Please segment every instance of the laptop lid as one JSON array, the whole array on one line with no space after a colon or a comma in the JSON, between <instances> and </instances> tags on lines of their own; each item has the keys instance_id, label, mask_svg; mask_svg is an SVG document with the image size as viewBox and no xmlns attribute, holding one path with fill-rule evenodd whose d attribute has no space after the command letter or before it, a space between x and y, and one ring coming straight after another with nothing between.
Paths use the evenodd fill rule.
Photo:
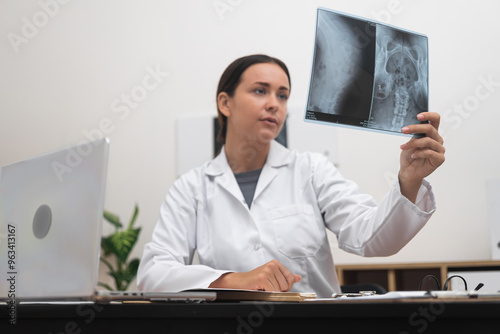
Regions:
<instances>
[{"instance_id":1,"label":"laptop lid","mask_svg":"<svg viewBox=\"0 0 500 334\"><path fill-rule=\"evenodd\" d=\"M305 117L306 121L402 135L401 128L407 125L418 123L415 115L428 110L428 40L427 36L364 18L319 7L317 13L313 61Z\"/></svg>"},{"instance_id":2,"label":"laptop lid","mask_svg":"<svg viewBox=\"0 0 500 334\"><path fill-rule=\"evenodd\" d=\"M92 299L98 279L98 271L102 222L109 144L109 139L105 138L94 142L88 142L3 167L0 176L0 274L2 281L9 284L0 284L0 299L31 300Z\"/></svg>"}]
</instances>

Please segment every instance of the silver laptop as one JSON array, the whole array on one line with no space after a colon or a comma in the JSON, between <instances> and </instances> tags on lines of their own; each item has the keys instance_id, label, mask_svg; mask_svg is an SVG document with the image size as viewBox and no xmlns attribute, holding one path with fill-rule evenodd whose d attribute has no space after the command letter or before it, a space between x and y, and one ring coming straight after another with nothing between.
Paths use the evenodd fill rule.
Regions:
<instances>
[{"instance_id":1,"label":"silver laptop","mask_svg":"<svg viewBox=\"0 0 500 334\"><path fill-rule=\"evenodd\" d=\"M33 301L87 300L106 302L117 300L215 300L215 293L196 294L133 292L106 292L99 296L96 290L98 275L102 223L109 145L109 139L105 138L94 142L88 142L3 167L0 176L0 280L0 300Z\"/></svg>"}]
</instances>

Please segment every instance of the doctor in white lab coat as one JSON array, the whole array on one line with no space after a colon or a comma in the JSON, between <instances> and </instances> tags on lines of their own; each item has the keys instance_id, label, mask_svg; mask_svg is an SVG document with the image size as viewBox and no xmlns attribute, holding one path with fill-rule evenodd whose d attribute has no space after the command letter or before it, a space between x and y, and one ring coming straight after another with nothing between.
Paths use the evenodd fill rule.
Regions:
<instances>
[{"instance_id":1,"label":"doctor in white lab coat","mask_svg":"<svg viewBox=\"0 0 500 334\"><path fill-rule=\"evenodd\" d=\"M236 288L257 290L315 292L322 298L340 291L325 227L337 234L339 246L346 251L365 256L385 256L397 253L425 224L436 209L431 186L423 179L444 162L443 140L438 133L439 115L428 111L418 116L418 121L429 121L429 124L414 124L401 129L405 133L425 133L427 137L411 140L401 146L402 150L399 177L381 203L377 204L371 196L361 193L354 183L343 178L335 167L322 155L311 153L298 153L287 149L273 140L280 131L286 116L287 100L291 90L290 77L286 65L277 59L262 55L253 55L238 59L228 66L219 83L217 94L217 102L221 132L219 136L224 145L219 155L214 159L180 177L173 185L160 209L160 217L155 227L151 242L146 244L138 273L138 285L140 290L161 291L177 291L193 288ZM191 265L195 250L199 252L200 265Z\"/></svg>"}]
</instances>

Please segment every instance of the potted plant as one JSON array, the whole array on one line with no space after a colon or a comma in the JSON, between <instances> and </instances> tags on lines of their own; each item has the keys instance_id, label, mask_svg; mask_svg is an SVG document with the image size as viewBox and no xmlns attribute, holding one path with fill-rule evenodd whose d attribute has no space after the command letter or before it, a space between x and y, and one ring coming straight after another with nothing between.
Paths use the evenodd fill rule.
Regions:
<instances>
[{"instance_id":1,"label":"potted plant","mask_svg":"<svg viewBox=\"0 0 500 334\"><path fill-rule=\"evenodd\" d=\"M134 224L137 218L139 210L137 205L126 229L123 229L123 225L118 216L105 210L104 213L104 219L116 227L114 233L101 239L101 247L104 253L100 260L107 266L109 270L108 274L113 277L116 287L115 289L102 281L97 284L109 290L115 290L122 291L127 290L130 283L136 277L139 264L139 259L135 258L128 261L128 257L138 238L141 228L134 228ZM113 256L116 260L114 267L110 261Z\"/></svg>"}]
</instances>

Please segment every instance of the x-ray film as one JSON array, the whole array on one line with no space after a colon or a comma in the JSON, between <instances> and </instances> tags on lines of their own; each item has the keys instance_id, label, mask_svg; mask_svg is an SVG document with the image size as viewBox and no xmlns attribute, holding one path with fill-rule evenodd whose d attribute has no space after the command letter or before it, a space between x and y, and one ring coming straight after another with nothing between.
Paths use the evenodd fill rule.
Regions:
<instances>
[{"instance_id":1,"label":"x-ray film","mask_svg":"<svg viewBox=\"0 0 500 334\"><path fill-rule=\"evenodd\" d=\"M420 123L416 117L419 113L428 111L428 41L427 36L373 21L318 7L315 40L315 45L305 120L377 131L401 134L401 128L407 125Z\"/></svg>"}]
</instances>

